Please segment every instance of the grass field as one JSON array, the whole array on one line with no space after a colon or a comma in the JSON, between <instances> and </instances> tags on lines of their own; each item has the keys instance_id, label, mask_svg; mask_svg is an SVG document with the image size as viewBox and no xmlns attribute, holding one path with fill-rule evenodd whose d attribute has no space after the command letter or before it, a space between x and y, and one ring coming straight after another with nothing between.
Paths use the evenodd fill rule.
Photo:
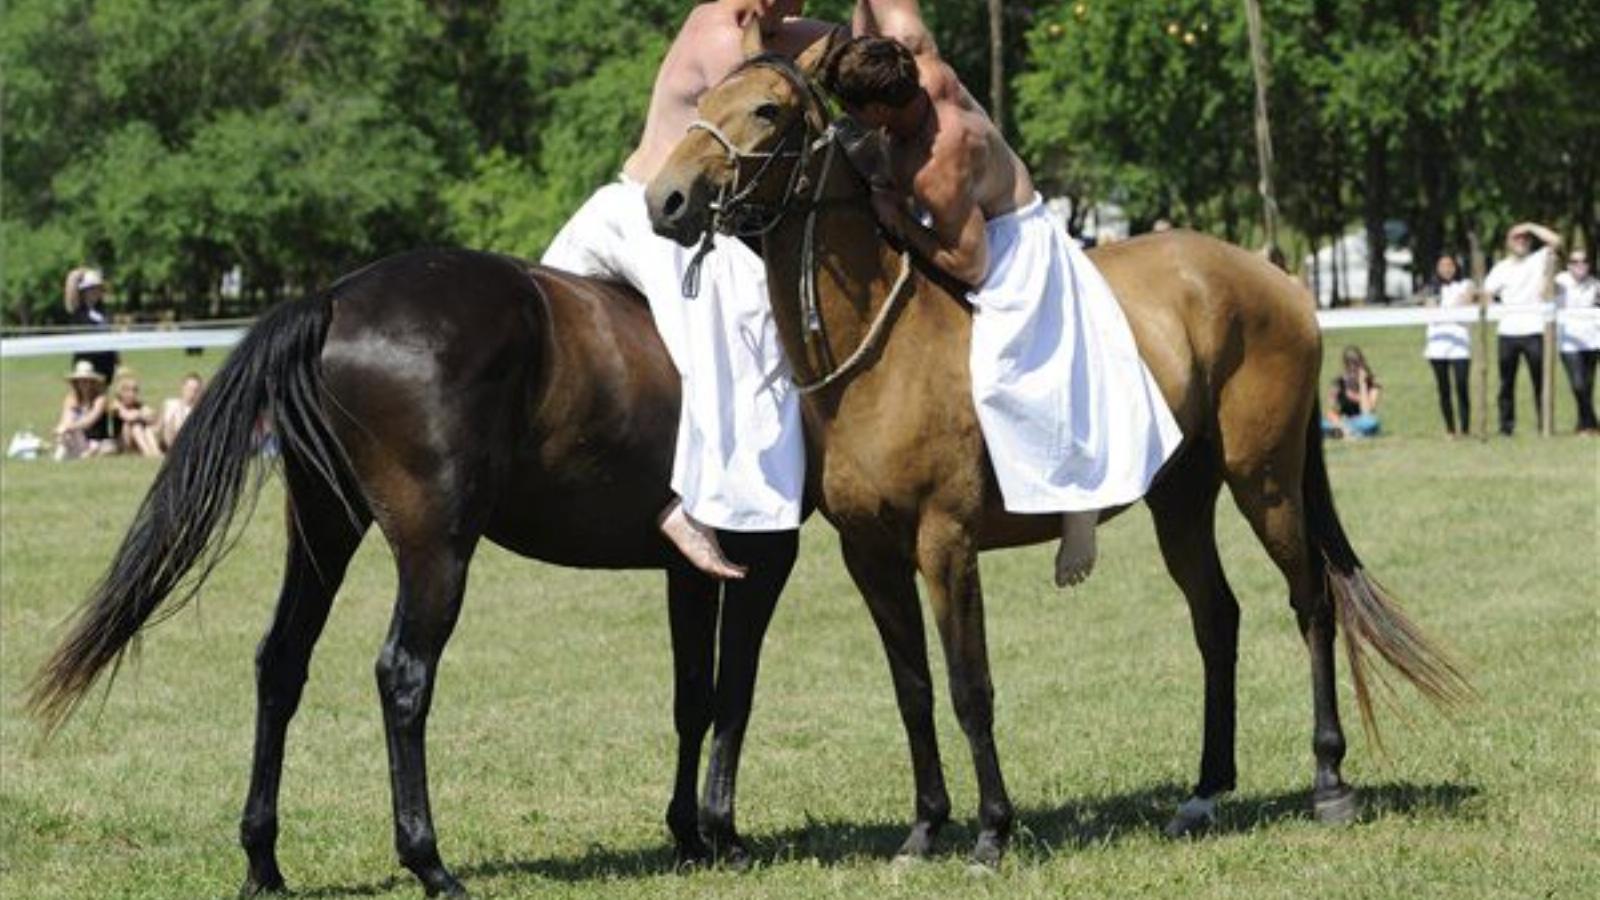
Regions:
<instances>
[{"instance_id":1,"label":"grass field","mask_svg":"<svg viewBox=\"0 0 1600 900\"><path fill-rule=\"evenodd\" d=\"M1365 815L1353 828L1325 828L1309 820L1310 712L1308 669L1280 579L1228 503L1219 514L1223 556L1245 612L1240 653L1239 784L1213 837L1173 844L1158 835L1198 765L1201 681L1185 608L1158 559L1147 513L1137 509L1102 530L1102 565L1086 588L1067 595L1049 586L1049 546L984 557L999 745L1020 821L1014 851L992 878L965 871L975 797L968 754L941 688L939 726L956 815L935 861L906 869L887 864L911 813L910 767L880 647L823 521L808 523L796 572L770 633L741 782L740 823L761 860L754 871L672 875L663 818L671 774L670 663L660 575L579 573L530 563L490 547L478 554L461 623L445 659L429 734L434 807L446 859L480 896L632 897L1215 896L1600 897L1600 701L1596 650L1600 441L1570 437L1448 442L1442 438L1416 330L1357 333L1388 389L1385 438L1329 447L1334 490L1358 551L1422 624L1467 663L1481 700L1451 721L1408 699L1400 713L1384 711L1386 755L1360 735L1347 683L1342 697L1351 743L1345 774L1364 791ZM152 632L103 705L91 704L56 740L43 744L19 704L27 680L110 555L156 467L147 461L117 459L70 465L7 462L0 466L0 897L201 897L231 895L244 872L236 837L253 733L253 649L275 596L283 540L276 485L195 608ZM386 764L371 665L386 628L395 584L389 557L375 531L354 564L322 642L288 748L279 852L291 886L303 896L420 896L418 886L393 860ZM53 422L63 360L7 362L0 376L0 434ZM157 400L196 360L159 354L133 359ZM1558 422L1572 420L1564 378Z\"/></svg>"}]
</instances>

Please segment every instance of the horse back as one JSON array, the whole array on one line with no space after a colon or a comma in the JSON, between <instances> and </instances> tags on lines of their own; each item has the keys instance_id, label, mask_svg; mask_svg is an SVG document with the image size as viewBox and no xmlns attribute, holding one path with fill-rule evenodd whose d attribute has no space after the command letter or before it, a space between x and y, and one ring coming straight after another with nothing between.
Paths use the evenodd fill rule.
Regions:
<instances>
[{"instance_id":1,"label":"horse back","mask_svg":"<svg viewBox=\"0 0 1600 900\"><path fill-rule=\"evenodd\" d=\"M1187 437L1214 432L1225 392L1248 385L1251 396L1238 398L1238 404L1272 409L1297 408L1313 396L1320 355L1320 336L1313 302L1305 289L1263 258L1228 243L1195 232L1175 231L1144 236L1092 250L1089 256L1109 281L1127 318L1140 353Z\"/></svg>"},{"instance_id":2,"label":"horse back","mask_svg":"<svg viewBox=\"0 0 1600 900\"><path fill-rule=\"evenodd\" d=\"M375 509L433 519L453 532L476 531L519 554L564 565L603 568L657 567L668 559L654 519L670 497L669 478L678 410L678 379L641 297L624 285L566 275L509 257L463 250L421 250L383 260L334 285L332 319L323 354L324 375L339 436Z\"/></svg>"}]
</instances>

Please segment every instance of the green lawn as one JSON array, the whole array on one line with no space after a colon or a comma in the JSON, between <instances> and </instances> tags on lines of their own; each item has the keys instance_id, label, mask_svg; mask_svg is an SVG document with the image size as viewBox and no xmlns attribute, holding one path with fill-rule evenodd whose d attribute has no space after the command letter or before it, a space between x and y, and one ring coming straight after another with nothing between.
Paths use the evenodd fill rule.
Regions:
<instances>
[{"instance_id":1,"label":"green lawn","mask_svg":"<svg viewBox=\"0 0 1600 900\"><path fill-rule=\"evenodd\" d=\"M1334 334L1329 351L1358 338L1387 386L1384 439L1329 447L1335 493L1358 550L1423 625L1465 660L1482 699L1451 722L1412 700L1384 714L1386 755L1360 735L1348 689L1342 697L1352 740L1345 774L1365 792L1364 820L1350 828L1324 828L1309 820L1310 712L1308 669L1278 575L1227 503L1220 514L1224 561L1246 612L1240 651L1239 790L1225 805L1219 834L1173 844L1158 833L1198 766L1201 680L1184 604L1160 563L1146 512L1134 511L1104 528L1102 565L1085 589L1066 594L1051 588L1049 546L985 556L999 744L1020 823L1014 850L995 877L969 876L964 865L975 801L969 758L941 688L939 728L957 816L937 861L903 870L887 863L912 810L909 765L880 647L823 521L806 526L800 562L771 631L741 780L740 823L762 861L753 872L673 875L662 818L671 776L670 662L660 575L581 573L532 564L490 547L477 556L463 619L445 659L431 726L432 793L444 856L482 896L1088 896L1600 896L1600 709L1596 662L1600 441L1570 437L1448 442L1442 438L1417 330ZM0 897L195 897L231 895L244 871L236 837L253 733L253 649L275 595L283 541L276 486L195 607L152 633L113 691L47 744L19 709L23 686L110 555L155 469L149 461L118 459L72 464L0 463ZM395 576L376 532L356 560L322 642L288 749L280 853L291 886L307 896L420 896L417 885L393 860L386 764L371 665L387 625ZM52 424L64 360L24 360L0 367L0 433ZM183 371L216 367L213 354L135 356L152 400L173 391ZM1562 377L1561 426L1573 417Z\"/></svg>"}]
</instances>

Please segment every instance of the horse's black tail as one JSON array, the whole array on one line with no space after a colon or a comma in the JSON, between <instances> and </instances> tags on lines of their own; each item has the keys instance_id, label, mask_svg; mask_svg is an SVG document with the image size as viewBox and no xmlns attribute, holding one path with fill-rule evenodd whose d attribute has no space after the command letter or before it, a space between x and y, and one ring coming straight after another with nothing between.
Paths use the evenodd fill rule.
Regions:
<instances>
[{"instance_id":1,"label":"horse's black tail","mask_svg":"<svg viewBox=\"0 0 1600 900\"><path fill-rule=\"evenodd\" d=\"M364 501L350 493L349 465L325 416L319 359L330 317L331 299L320 297L279 304L257 322L223 364L178 435L106 574L81 608L71 631L37 673L27 705L49 733L64 722L107 667L114 672L129 644L145 626L162 620L191 599L232 544L232 525L242 497L256 498L263 479L248 477L259 450L262 422L268 423L285 459L328 483L355 519Z\"/></svg>"},{"instance_id":2,"label":"horse's black tail","mask_svg":"<svg viewBox=\"0 0 1600 900\"><path fill-rule=\"evenodd\" d=\"M1387 590L1367 573L1350 543L1335 510L1324 457L1320 404L1314 407L1309 429L1303 491L1310 543L1323 556L1328 588L1343 635L1363 727L1374 740L1378 738L1366 663L1366 650L1374 650L1431 702L1443 708L1451 708L1473 697L1474 691L1455 663L1424 636L1416 624L1405 614ZM1392 692L1379 671L1378 683L1387 691Z\"/></svg>"}]
</instances>

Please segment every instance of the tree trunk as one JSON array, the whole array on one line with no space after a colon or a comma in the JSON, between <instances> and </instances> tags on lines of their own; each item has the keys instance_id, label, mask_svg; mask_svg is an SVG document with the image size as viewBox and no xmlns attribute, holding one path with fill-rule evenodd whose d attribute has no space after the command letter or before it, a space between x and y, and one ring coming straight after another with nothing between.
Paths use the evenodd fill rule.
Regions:
<instances>
[{"instance_id":1,"label":"tree trunk","mask_svg":"<svg viewBox=\"0 0 1600 900\"><path fill-rule=\"evenodd\" d=\"M1386 246L1384 224L1387 213L1387 149L1383 136L1369 131L1367 136L1364 220L1368 254L1367 289L1364 301L1369 305L1381 303L1386 300L1385 286L1386 264L1384 253Z\"/></svg>"},{"instance_id":2,"label":"tree trunk","mask_svg":"<svg viewBox=\"0 0 1600 900\"><path fill-rule=\"evenodd\" d=\"M988 0L988 9L990 33L990 115L996 126L1004 132L1005 127L1004 95L1005 91L1004 56L1004 41L1002 0Z\"/></svg>"}]
</instances>

